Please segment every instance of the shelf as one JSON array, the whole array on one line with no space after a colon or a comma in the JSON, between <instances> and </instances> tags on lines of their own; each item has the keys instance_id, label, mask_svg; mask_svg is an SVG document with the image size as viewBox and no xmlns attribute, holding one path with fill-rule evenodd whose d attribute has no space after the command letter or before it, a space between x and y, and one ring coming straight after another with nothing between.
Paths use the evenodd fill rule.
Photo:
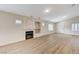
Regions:
<instances>
[{"instance_id":1,"label":"shelf","mask_svg":"<svg viewBox=\"0 0 79 59\"><path fill-rule=\"evenodd\" d=\"M41 31L41 23L39 22L35 22L35 30L34 28L35 32L36 33L40 33Z\"/></svg>"}]
</instances>

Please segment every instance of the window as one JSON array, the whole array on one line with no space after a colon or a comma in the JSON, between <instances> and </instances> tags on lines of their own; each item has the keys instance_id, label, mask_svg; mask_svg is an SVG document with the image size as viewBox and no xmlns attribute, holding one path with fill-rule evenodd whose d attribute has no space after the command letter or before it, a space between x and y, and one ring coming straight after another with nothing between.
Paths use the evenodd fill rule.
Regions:
<instances>
[{"instance_id":1,"label":"window","mask_svg":"<svg viewBox=\"0 0 79 59\"><path fill-rule=\"evenodd\" d=\"M48 24L48 31L53 31L53 24Z\"/></svg>"},{"instance_id":2,"label":"window","mask_svg":"<svg viewBox=\"0 0 79 59\"><path fill-rule=\"evenodd\" d=\"M72 31L78 32L79 30L79 23L74 23L76 24L72 24Z\"/></svg>"},{"instance_id":3,"label":"window","mask_svg":"<svg viewBox=\"0 0 79 59\"><path fill-rule=\"evenodd\" d=\"M78 32L79 30L79 23L78 25Z\"/></svg>"},{"instance_id":4,"label":"window","mask_svg":"<svg viewBox=\"0 0 79 59\"><path fill-rule=\"evenodd\" d=\"M74 27L75 27L73 23L72 25L72 31L74 31Z\"/></svg>"}]
</instances>

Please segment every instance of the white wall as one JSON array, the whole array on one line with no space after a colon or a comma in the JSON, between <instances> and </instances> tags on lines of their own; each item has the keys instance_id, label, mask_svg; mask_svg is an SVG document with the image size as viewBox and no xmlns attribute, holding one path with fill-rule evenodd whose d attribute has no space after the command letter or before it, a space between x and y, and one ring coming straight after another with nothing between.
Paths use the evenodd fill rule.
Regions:
<instances>
[{"instance_id":1,"label":"white wall","mask_svg":"<svg viewBox=\"0 0 79 59\"><path fill-rule=\"evenodd\" d=\"M56 30L57 28L57 33L62 33L66 34L79 35L79 32L73 32L72 29L72 23L79 23L79 17L77 16L78 17L74 17L70 19L57 23L56 27L57 25Z\"/></svg>"},{"instance_id":2,"label":"white wall","mask_svg":"<svg viewBox=\"0 0 79 59\"><path fill-rule=\"evenodd\" d=\"M23 21L23 16L18 15L4 12L0 11L0 46L3 45L15 42L20 41L25 39L24 36L24 29L23 26L24 28ZM17 19L22 21L22 24L20 25L16 25L16 23L15 23Z\"/></svg>"}]
</instances>

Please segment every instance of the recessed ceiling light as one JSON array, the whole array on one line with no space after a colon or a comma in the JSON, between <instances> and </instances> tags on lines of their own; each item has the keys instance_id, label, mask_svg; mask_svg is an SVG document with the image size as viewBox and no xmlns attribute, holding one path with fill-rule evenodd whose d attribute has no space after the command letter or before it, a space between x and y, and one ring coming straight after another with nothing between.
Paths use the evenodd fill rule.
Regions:
<instances>
[{"instance_id":1,"label":"recessed ceiling light","mask_svg":"<svg viewBox=\"0 0 79 59\"><path fill-rule=\"evenodd\" d=\"M46 13L50 12L50 10L48 9L46 9L45 12Z\"/></svg>"}]
</instances>

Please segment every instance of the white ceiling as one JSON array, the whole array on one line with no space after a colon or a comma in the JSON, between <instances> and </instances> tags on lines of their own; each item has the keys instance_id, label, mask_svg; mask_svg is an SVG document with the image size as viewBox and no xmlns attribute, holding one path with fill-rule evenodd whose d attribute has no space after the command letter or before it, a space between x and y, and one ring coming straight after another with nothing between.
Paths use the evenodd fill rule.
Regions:
<instances>
[{"instance_id":1,"label":"white ceiling","mask_svg":"<svg viewBox=\"0 0 79 59\"><path fill-rule=\"evenodd\" d=\"M79 15L79 5L76 5L72 6L72 4L0 4L0 10L9 12L18 14L28 16L39 17L43 19L44 20L55 22L58 22L66 19L67 18L68 18ZM51 11L48 13L43 12L47 9L48 9Z\"/></svg>"}]
</instances>

